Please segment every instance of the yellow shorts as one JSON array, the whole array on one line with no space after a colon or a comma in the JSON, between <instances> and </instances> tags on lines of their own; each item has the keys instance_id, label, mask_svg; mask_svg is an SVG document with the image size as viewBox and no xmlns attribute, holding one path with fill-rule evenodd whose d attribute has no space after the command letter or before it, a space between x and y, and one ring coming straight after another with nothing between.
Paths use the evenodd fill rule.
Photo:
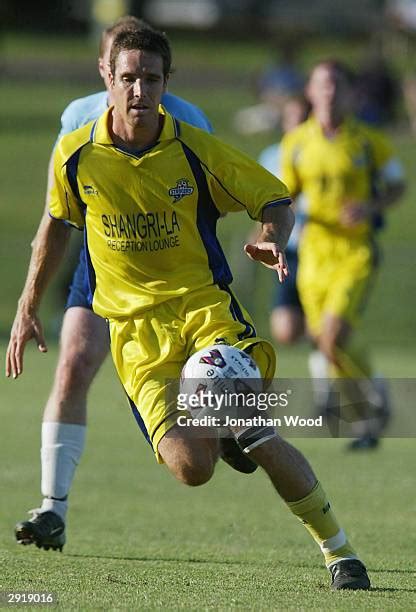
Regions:
<instances>
[{"instance_id":1,"label":"yellow shorts","mask_svg":"<svg viewBox=\"0 0 416 612\"><path fill-rule=\"evenodd\" d=\"M177 417L182 413L177 410L176 394L172 394L172 384L177 386L183 365L192 354L221 340L242 350L247 350L256 362L264 379L273 379L276 361L274 349L269 342L257 337L249 315L239 303L228 288L221 289L217 286L210 286L163 303L144 313L140 318L123 321L109 320L112 357L119 376L129 399L135 416L145 435L151 444L159 462L163 462L157 450L160 439L176 424ZM167 393L173 400L167 402Z\"/></svg>"},{"instance_id":2,"label":"yellow shorts","mask_svg":"<svg viewBox=\"0 0 416 612\"><path fill-rule=\"evenodd\" d=\"M319 335L322 329L324 314L331 314L339 317L355 327L366 303L374 277L375 263L375 247L371 242L367 241L349 239L344 236L329 236L322 233L313 235L304 236L299 250L299 262L297 278L297 283L300 299L304 310L308 328L312 335Z\"/></svg>"}]
</instances>

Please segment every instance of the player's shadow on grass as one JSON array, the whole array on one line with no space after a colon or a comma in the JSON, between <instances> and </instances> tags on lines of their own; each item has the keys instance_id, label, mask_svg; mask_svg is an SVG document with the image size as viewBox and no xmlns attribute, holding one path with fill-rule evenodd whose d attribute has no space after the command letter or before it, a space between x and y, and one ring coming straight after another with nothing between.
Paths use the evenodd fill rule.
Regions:
<instances>
[{"instance_id":1,"label":"player's shadow on grass","mask_svg":"<svg viewBox=\"0 0 416 612\"><path fill-rule=\"evenodd\" d=\"M371 586L370 591L370 592L385 593L416 593L416 589L409 588L405 588L383 587L377 587Z\"/></svg>"},{"instance_id":2,"label":"player's shadow on grass","mask_svg":"<svg viewBox=\"0 0 416 612\"><path fill-rule=\"evenodd\" d=\"M188 558L147 556L120 556L79 554L73 553L64 555L67 557L74 558L97 559L102 559L126 561L159 562L189 563L202 564L229 565L235 565L239 566L244 565L259 565L259 561L255 560L221 559L198 558L192 557ZM397 593L402 592L415 593L416 589L408 588L380 587L372 587L370 591L382 593ZM368 568L371 577L372 574L385 573L414 574L414 570L410 569L374 569ZM298 568L307 569L317 569L316 565L301 563L289 564ZM267 564L279 565L278 564L288 565L287 561L272 560L267 561L263 561L262 565Z\"/></svg>"},{"instance_id":3,"label":"player's shadow on grass","mask_svg":"<svg viewBox=\"0 0 416 612\"><path fill-rule=\"evenodd\" d=\"M197 558L193 557L185 558L174 557L140 556L122 556L100 555L79 554L73 553L71 554L65 554L65 557L71 558L98 559L103 559L125 561L161 562L189 563L204 564L233 565L258 565L260 562L253 560L223 559ZM274 560L269 563L277 564L281 562Z\"/></svg>"},{"instance_id":4,"label":"player's shadow on grass","mask_svg":"<svg viewBox=\"0 0 416 612\"><path fill-rule=\"evenodd\" d=\"M415 574L415 569L402 569L404 568L396 569L391 568L387 569L381 569L369 568L367 565L368 572L372 574L375 573L391 573L396 574L394 573L405 574Z\"/></svg>"}]
</instances>

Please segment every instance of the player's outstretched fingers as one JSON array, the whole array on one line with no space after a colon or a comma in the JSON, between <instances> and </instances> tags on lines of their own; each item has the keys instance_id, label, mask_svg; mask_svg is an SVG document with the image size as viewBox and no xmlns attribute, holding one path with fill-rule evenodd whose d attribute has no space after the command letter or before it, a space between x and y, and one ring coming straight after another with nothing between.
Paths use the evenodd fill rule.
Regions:
<instances>
[{"instance_id":1,"label":"player's outstretched fingers","mask_svg":"<svg viewBox=\"0 0 416 612\"><path fill-rule=\"evenodd\" d=\"M284 252L280 251L278 255L278 261L275 267L276 270L279 278L279 281L282 283L289 274L289 270L286 258Z\"/></svg>"},{"instance_id":2,"label":"player's outstretched fingers","mask_svg":"<svg viewBox=\"0 0 416 612\"><path fill-rule=\"evenodd\" d=\"M6 355L6 376L10 377L11 374L15 380L19 375L20 375L23 369L23 357L20 349L19 344L15 338L12 338L9 343Z\"/></svg>"},{"instance_id":3,"label":"player's outstretched fingers","mask_svg":"<svg viewBox=\"0 0 416 612\"><path fill-rule=\"evenodd\" d=\"M12 348L10 341L9 343L6 354L5 365L5 373L6 377L10 377L13 374L14 379L15 377L15 366L13 356L13 346Z\"/></svg>"},{"instance_id":4,"label":"player's outstretched fingers","mask_svg":"<svg viewBox=\"0 0 416 612\"><path fill-rule=\"evenodd\" d=\"M285 255L283 250L281 250L277 244L273 242L261 242L254 245L252 244L246 244L243 249L250 259L261 262L267 267L273 269L277 272L280 282L284 282L289 273L289 271Z\"/></svg>"}]
</instances>

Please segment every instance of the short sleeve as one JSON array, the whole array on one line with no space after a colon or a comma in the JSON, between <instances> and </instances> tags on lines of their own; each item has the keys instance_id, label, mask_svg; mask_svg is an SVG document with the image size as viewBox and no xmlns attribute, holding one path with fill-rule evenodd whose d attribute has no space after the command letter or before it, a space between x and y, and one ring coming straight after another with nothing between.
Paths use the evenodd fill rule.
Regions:
<instances>
[{"instance_id":1,"label":"short sleeve","mask_svg":"<svg viewBox=\"0 0 416 612\"><path fill-rule=\"evenodd\" d=\"M62 152L61 140L55 148L53 164L54 164L54 183L50 192L48 205L50 214L53 218L65 221L79 229L84 228L84 215L80 203L70 179L68 172L73 162L70 157L66 162Z\"/></svg>"},{"instance_id":2,"label":"short sleeve","mask_svg":"<svg viewBox=\"0 0 416 612\"><path fill-rule=\"evenodd\" d=\"M261 221L263 208L271 206L291 203L288 190L281 180L269 172L249 157L212 137L212 146L208 158L204 164L204 169L212 199L220 213L237 212L245 209L253 219Z\"/></svg>"}]
</instances>

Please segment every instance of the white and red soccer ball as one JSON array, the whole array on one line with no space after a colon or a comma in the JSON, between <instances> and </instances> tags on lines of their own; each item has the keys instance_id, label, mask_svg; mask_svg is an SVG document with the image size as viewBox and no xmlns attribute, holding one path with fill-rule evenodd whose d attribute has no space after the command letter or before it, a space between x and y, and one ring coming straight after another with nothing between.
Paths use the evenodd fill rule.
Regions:
<instances>
[{"instance_id":1,"label":"white and red soccer ball","mask_svg":"<svg viewBox=\"0 0 416 612\"><path fill-rule=\"evenodd\" d=\"M180 393L182 398L186 397L188 408L192 415L200 417L206 414L216 415L211 399L224 394L229 398L231 394L250 393L258 393L262 387L261 374L257 365L248 354L232 346L224 344L216 344L194 353L187 361L182 370L180 384ZM198 407L190 398L198 395L201 399Z\"/></svg>"}]
</instances>

